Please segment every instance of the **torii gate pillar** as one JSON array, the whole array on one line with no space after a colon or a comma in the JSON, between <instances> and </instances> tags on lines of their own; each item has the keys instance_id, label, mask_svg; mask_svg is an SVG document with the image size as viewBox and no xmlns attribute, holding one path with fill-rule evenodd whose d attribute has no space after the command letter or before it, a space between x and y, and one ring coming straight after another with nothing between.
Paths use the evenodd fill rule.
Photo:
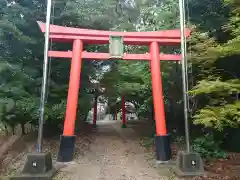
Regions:
<instances>
[{"instance_id":1,"label":"torii gate pillar","mask_svg":"<svg viewBox=\"0 0 240 180\"><path fill-rule=\"evenodd\" d=\"M73 160L73 154L74 154L76 138L75 133L75 123L77 110L78 102L78 96L80 84L80 77L82 62L82 55L83 43L81 40L77 39L73 41L73 53L72 57L70 75L69 86L67 102L66 114L65 118L64 125L63 135L61 136L59 153L58 156L58 161L61 162L68 162Z\"/></svg>"},{"instance_id":2,"label":"torii gate pillar","mask_svg":"<svg viewBox=\"0 0 240 180\"><path fill-rule=\"evenodd\" d=\"M152 86L153 102L154 106L154 110L156 129L156 135L155 139L156 151L157 160L160 161L167 161L171 159L171 155L170 138L167 132L165 116L164 105L163 94L162 85L162 81L160 67L160 61L159 56L160 52L159 50L159 46L157 42L152 42L150 45L150 54L151 58L150 65L151 68Z\"/></svg>"}]
</instances>

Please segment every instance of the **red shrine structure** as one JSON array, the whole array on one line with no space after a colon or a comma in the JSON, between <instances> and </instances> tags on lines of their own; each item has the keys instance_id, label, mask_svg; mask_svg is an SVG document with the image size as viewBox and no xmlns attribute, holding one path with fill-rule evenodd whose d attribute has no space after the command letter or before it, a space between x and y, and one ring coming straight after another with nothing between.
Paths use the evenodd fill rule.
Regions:
<instances>
[{"instance_id":1,"label":"red shrine structure","mask_svg":"<svg viewBox=\"0 0 240 180\"><path fill-rule=\"evenodd\" d=\"M164 107L161 72L160 65L160 60L169 61L181 61L181 55L171 54L161 54L159 46L178 46L181 42L180 30L171 30L151 32L116 32L97 30L84 29L60 26L54 25L50 25L49 38L54 42L69 43L73 43L72 51L48 51L48 57L54 57L71 59L71 67L67 103L63 134L61 137L60 147L58 155L58 161L63 162L68 162L73 160L73 157L75 146L76 137L74 132L77 108L78 104L78 95L81 79L80 81L81 68L83 59L96 60L105 60L114 59L110 53L100 53L83 51L84 44L109 44L112 36L115 37L121 37L124 44L129 45L149 46L149 51L145 54L129 54L123 53L121 57L117 58L123 60L142 60L149 61L151 69L152 81L152 89L156 127L156 135L155 139L157 160L162 161L167 161L171 159L170 137L167 131ZM122 102L123 113L122 118L123 124L126 124L125 109L125 101L123 97ZM95 99L93 124L96 124L96 113L97 109L96 98ZM45 23L39 22L38 23L42 32L45 33ZM190 30L186 29L186 37L190 37Z\"/></svg>"}]
</instances>

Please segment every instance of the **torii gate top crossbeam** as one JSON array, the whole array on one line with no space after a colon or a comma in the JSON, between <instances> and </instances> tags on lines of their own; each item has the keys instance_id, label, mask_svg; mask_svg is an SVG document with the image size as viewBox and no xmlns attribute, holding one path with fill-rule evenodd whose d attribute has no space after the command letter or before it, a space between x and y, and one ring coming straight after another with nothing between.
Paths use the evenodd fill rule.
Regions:
<instances>
[{"instance_id":1,"label":"torii gate top crossbeam","mask_svg":"<svg viewBox=\"0 0 240 180\"><path fill-rule=\"evenodd\" d=\"M181 41L181 34L179 29L171 30L144 32L120 32L110 31L96 30L76 28L70 27L66 27L55 25L50 25L50 34L49 38L53 40L55 42L71 42L76 39L81 39L84 43L93 44L109 44L109 36L122 36L123 38L124 44L131 45L148 45L152 42L156 42L160 45L179 45ZM42 32L45 32L45 23L37 21L40 27ZM189 37L190 35L190 30L186 28L186 36Z\"/></svg>"}]
</instances>

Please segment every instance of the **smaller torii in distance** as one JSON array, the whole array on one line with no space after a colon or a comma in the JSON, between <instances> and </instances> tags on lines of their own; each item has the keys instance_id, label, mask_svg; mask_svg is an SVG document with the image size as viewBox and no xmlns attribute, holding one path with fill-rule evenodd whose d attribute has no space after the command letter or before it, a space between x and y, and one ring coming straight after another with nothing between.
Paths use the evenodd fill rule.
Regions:
<instances>
[{"instance_id":1,"label":"smaller torii in distance","mask_svg":"<svg viewBox=\"0 0 240 180\"><path fill-rule=\"evenodd\" d=\"M54 51L52 50L48 52L48 57L54 57L71 59L71 65L69 85L67 103L63 134L61 137L60 147L58 155L58 161L63 162L68 162L73 160L73 157L75 146L76 137L74 132L78 100L78 96L80 84L80 78L82 63L82 59L97 60L107 60L111 59L132 60L144 60L149 61L151 69L152 81L152 89L156 129L156 135L155 139L157 160L162 161L167 161L171 159L171 155L170 138L167 132L164 105L161 73L160 64L160 60L173 61L181 61L181 55L173 54L161 54L159 46L178 46L181 42L181 34L180 29L151 32L118 32L84 29L60 26L54 25L50 25L50 33L49 37L53 42L66 43L73 43L72 51ZM123 53L123 43L127 45L132 45L149 46L149 52L145 54L129 54ZM100 53L83 51L84 44L110 44L110 53ZM42 32L45 33L45 23L39 21L38 23ZM186 37L190 37L190 30L186 28Z\"/></svg>"}]
</instances>

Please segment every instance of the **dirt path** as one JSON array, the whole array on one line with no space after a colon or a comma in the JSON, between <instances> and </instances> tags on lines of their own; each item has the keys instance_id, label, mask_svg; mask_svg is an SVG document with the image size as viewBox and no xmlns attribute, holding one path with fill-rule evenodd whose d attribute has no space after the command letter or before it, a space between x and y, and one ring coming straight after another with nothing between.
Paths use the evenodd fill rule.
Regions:
<instances>
[{"instance_id":1,"label":"dirt path","mask_svg":"<svg viewBox=\"0 0 240 180\"><path fill-rule=\"evenodd\" d=\"M80 147L84 149L77 149L78 154L74 162L70 163L64 168L61 169L61 170L54 179L57 180L169 180L174 178L169 177L165 176L161 176L159 169L151 167L147 161L146 154L143 149L140 145L136 134L131 128L121 129L119 122L113 121L104 121L99 123L97 130L89 137L91 142L88 146L83 147L81 137L77 141L76 147Z\"/></svg>"}]
</instances>

